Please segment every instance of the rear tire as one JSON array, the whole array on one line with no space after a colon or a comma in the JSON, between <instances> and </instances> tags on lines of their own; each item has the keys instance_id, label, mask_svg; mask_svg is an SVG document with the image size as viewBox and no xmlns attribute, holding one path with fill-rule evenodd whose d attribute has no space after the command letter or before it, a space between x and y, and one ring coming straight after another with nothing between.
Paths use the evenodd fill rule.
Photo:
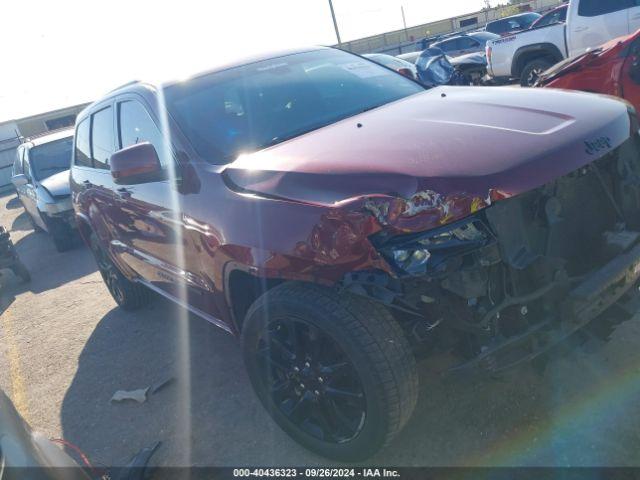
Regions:
<instances>
[{"instance_id":1,"label":"rear tire","mask_svg":"<svg viewBox=\"0 0 640 480\"><path fill-rule=\"evenodd\" d=\"M27 283L31 281L30 273L24 264L18 259L17 259L11 269L15 276L21 279L23 283Z\"/></svg>"},{"instance_id":2,"label":"rear tire","mask_svg":"<svg viewBox=\"0 0 640 480\"><path fill-rule=\"evenodd\" d=\"M418 378L414 356L401 328L386 309L363 298L314 285L290 282L278 286L258 298L248 311L242 330L243 355L250 379L259 398L277 424L290 436L309 450L328 458L344 461L359 461L369 457L388 444L408 421L416 405L418 394Z\"/></svg>"},{"instance_id":3,"label":"rear tire","mask_svg":"<svg viewBox=\"0 0 640 480\"><path fill-rule=\"evenodd\" d=\"M94 233L90 238L90 247L96 259L98 267L106 286L116 303L124 310L131 311L139 309L148 304L150 299L149 290L141 284L130 281L122 274L107 254L100 246Z\"/></svg>"},{"instance_id":4,"label":"rear tire","mask_svg":"<svg viewBox=\"0 0 640 480\"><path fill-rule=\"evenodd\" d=\"M73 240L70 234L63 232L57 232L55 231L51 233L52 239L55 247L58 252L62 253L72 249L73 245Z\"/></svg>"},{"instance_id":5,"label":"rear tire","mask_svg":"<svg viewBox=\"0 0 640 480\"><path fill-rule=\"evenodd\" d=\"M540 58L531 61L526 64L522 71L520 83L522 87L533 87L538 80L541 74L553 66L553 62L545 58Z\"/></svg>"}]
</instances>

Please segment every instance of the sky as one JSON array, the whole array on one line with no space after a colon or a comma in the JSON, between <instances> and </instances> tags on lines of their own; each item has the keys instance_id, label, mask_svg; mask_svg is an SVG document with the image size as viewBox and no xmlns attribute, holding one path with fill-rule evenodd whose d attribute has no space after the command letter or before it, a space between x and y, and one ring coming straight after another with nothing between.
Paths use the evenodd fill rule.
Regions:
<instances>
[{"instance_id":1,"label":"sky","mask_svg":"<svg viewBox=\"0 0 640 480\"><path fill-rule=\"evenodd\" d=\"M303 46L336 44L336 39L327 0L53 0L3 1L0 40L2 47L0 83L0 122L93 100L119 85L135 79L151 80L179 78L207 68L212 64L268 50ZM333 0L342 40L346 41L402 28L401 5L404 9L408 27L479 10L486 4L483 0Z\"/></svg>"}]
</instances>

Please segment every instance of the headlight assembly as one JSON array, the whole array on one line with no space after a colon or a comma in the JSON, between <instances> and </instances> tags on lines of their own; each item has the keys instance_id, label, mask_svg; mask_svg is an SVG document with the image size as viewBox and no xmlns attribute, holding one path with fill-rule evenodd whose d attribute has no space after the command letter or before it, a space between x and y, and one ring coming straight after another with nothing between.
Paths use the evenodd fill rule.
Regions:
<instances>
[{"instance_id":1,"label":"headlight assembly","mask_svg":"<svg viewBox=\"0 0 640 480\"><path fill-rule=\"evenodd\" d=\"M493 236L487 227L478 219L467 219L441 228L421 233L384 239L380 237L372 239L382 255L401 273L414 276L428 274L436 275L444 273L448 270L448 262L454 258L459 258L485 246L493 240Z\"/></svg>"}]
</instances>

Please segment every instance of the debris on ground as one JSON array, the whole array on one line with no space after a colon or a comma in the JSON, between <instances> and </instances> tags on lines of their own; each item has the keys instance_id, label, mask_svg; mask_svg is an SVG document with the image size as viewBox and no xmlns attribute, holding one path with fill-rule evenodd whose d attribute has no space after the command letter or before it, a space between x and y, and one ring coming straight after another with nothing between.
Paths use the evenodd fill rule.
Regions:
<instances>
[{"instance_id":1,"label":"debris on ground","mask_svg":"<svg viewBox=\"0 0 640 480\"><path fill-rule=\"evenodd\" d=\"M149 393L152 395L156 394L156 393L175 381L175 377L169 377L164 379L157 382L150 387L150 389Z\"/></svg>"},{"instance_id":2,"label":"debris on ground","mask_svg":"<svg viewBox=\"0 0 640 480\"><path fill-rule=\"evenodd\" d=\"M126 390L120 390L116 391L111 399L111 402L120 402L130 400L140 403L144 403L147 399L147 395L153 395L175 381L175 377L170 376L159 381L148 387L140 389L128 391Z\"/></svg>"},{"instance_id":3,"label":"debris on ground","mask_svg":"<svg viewBox=\"0 0 640 480\"><path fill-rule=\"evenodd\" d=\"M150 447L146 447L142 449L135 455L132 458L125 468L114 468L110 473L109 477L115 480L142 480L148 477L147 466L150 459L159 447L162 442L157 442Z\"/></svg>"},{"instance_id":4,"label":"debris on ground","mask_svg":"<svg viewBox=\"0 0 640 480\"><path fill-rule=\"evenodd\" d=\"M144 403L147 398L147 393L150 387L145 388L131 391L121 390L116 391L111 399L111 402L120 402L124 401L129 400L135 401L139 403Z\"/></svg>"}]
</instances>

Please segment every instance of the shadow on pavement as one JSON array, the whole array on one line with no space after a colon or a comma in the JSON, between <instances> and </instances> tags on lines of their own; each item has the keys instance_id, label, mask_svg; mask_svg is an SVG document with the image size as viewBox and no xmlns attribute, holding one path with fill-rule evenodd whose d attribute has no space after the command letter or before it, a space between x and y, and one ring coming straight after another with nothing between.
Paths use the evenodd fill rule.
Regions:
<instances>
[{"instance_id":1,"label":"shadow on pavement","mask_svg":"<svg viewBox=\"0 0 640 480\"><path fill-rule=\"evenodd\" d=\"M56 288L67 283L95 272L97 268L93 257L89 249L84 246L79 236L73 239L74 244L71 250L60 253L55 248L53 242L47 233L41 232L32 232L14 243L19 256L31 274L32 279L30 283L15 286L16 294L26 291L30 291L34 293L39 293Z\"/></svg>"},{"instance_id":2,"label":"shadow on pavement","mask_svg":"<svg viewBox=\"0 0 640 480\"><path fill-rule=\"evenodd\" d=\"M34 230L31 222L26 211L22 211L13 221L10 230L13 231L25 231Z\"/></svg>"},{"instance_id":3,"label":"shadow on pavement","mask_svg":"<svg viewBox=\"0 0 640 480\"><path fill-rule=\"evenodd\" d=\"M136 452L159 441L163 444L150 463L157 465L237 466L242 465L320 465L331 463L308 452L289 439L271 420L253 393L244 369L239 346L234 338L197 317L183 318L185 311L160 298L154 298L150 306L138 312L128 313L116 308L102 318L87 341L79 358L77 371L63 401L60 415L64 438L81 447L94 461L108 465L123 465ZM547 392L536 392L538 380L525 371L501 382L488 380L442 382L435 373L423 364L421 368L421 396L414 417L392 445L366 463L373 465L479 465L492 445L530 425L532 412L545 408ZM177 379L155 394L147 394L147 401L141 404L131 401L116 403L109 402L116 391L147 388L170 377ZM186 320L188 329L188 348L182 349L180 326ZM190 429L183 413L186 407L191 423ZM183 358L188 359L188 368L184 370Z\"/></svg>"},{"instance_id":4,"label":"shadow on pavement","mask_svg":"<svg viewBox=\"0 0 640 480\"><path fill-rule=\"evenodd\" d=\"M22 208L22 204L21 203L17 196L14 195L6 204L6 208L10 210L16 209L18 208Z\"/></svg>"},{"instance_id":5,"label":"shadow on pavement","mask_svg":"<svg viewBox=\"0 0 640 480\"><path fill-rule=\"evenodd\" d=\"M124 464L137 451L158 441L163 443L150 463L165 465L231 465L285 461L293 452L304 464L318 461L292 442L271 422L252 391L245 373L237 341L223 331L196 317L183 318L185 311L160 298L154 298L150 306L136 313L126 313L119 309L112 310L100 320L80 355L76 374L65 396L61 410L61 421L64 438L80 446L95 461L110 465ZM117 390L134 390L148 387L169 377L176 379L155 394L147 394L147 401L141 404L131 401L111 403L110 399ZM186 322L188 330L188 348L181 349L180 325ZM187 411L191 426L183 420ZM184 370L183 358L188 359L188 368Z\"/></svg>"}]
</instances>

